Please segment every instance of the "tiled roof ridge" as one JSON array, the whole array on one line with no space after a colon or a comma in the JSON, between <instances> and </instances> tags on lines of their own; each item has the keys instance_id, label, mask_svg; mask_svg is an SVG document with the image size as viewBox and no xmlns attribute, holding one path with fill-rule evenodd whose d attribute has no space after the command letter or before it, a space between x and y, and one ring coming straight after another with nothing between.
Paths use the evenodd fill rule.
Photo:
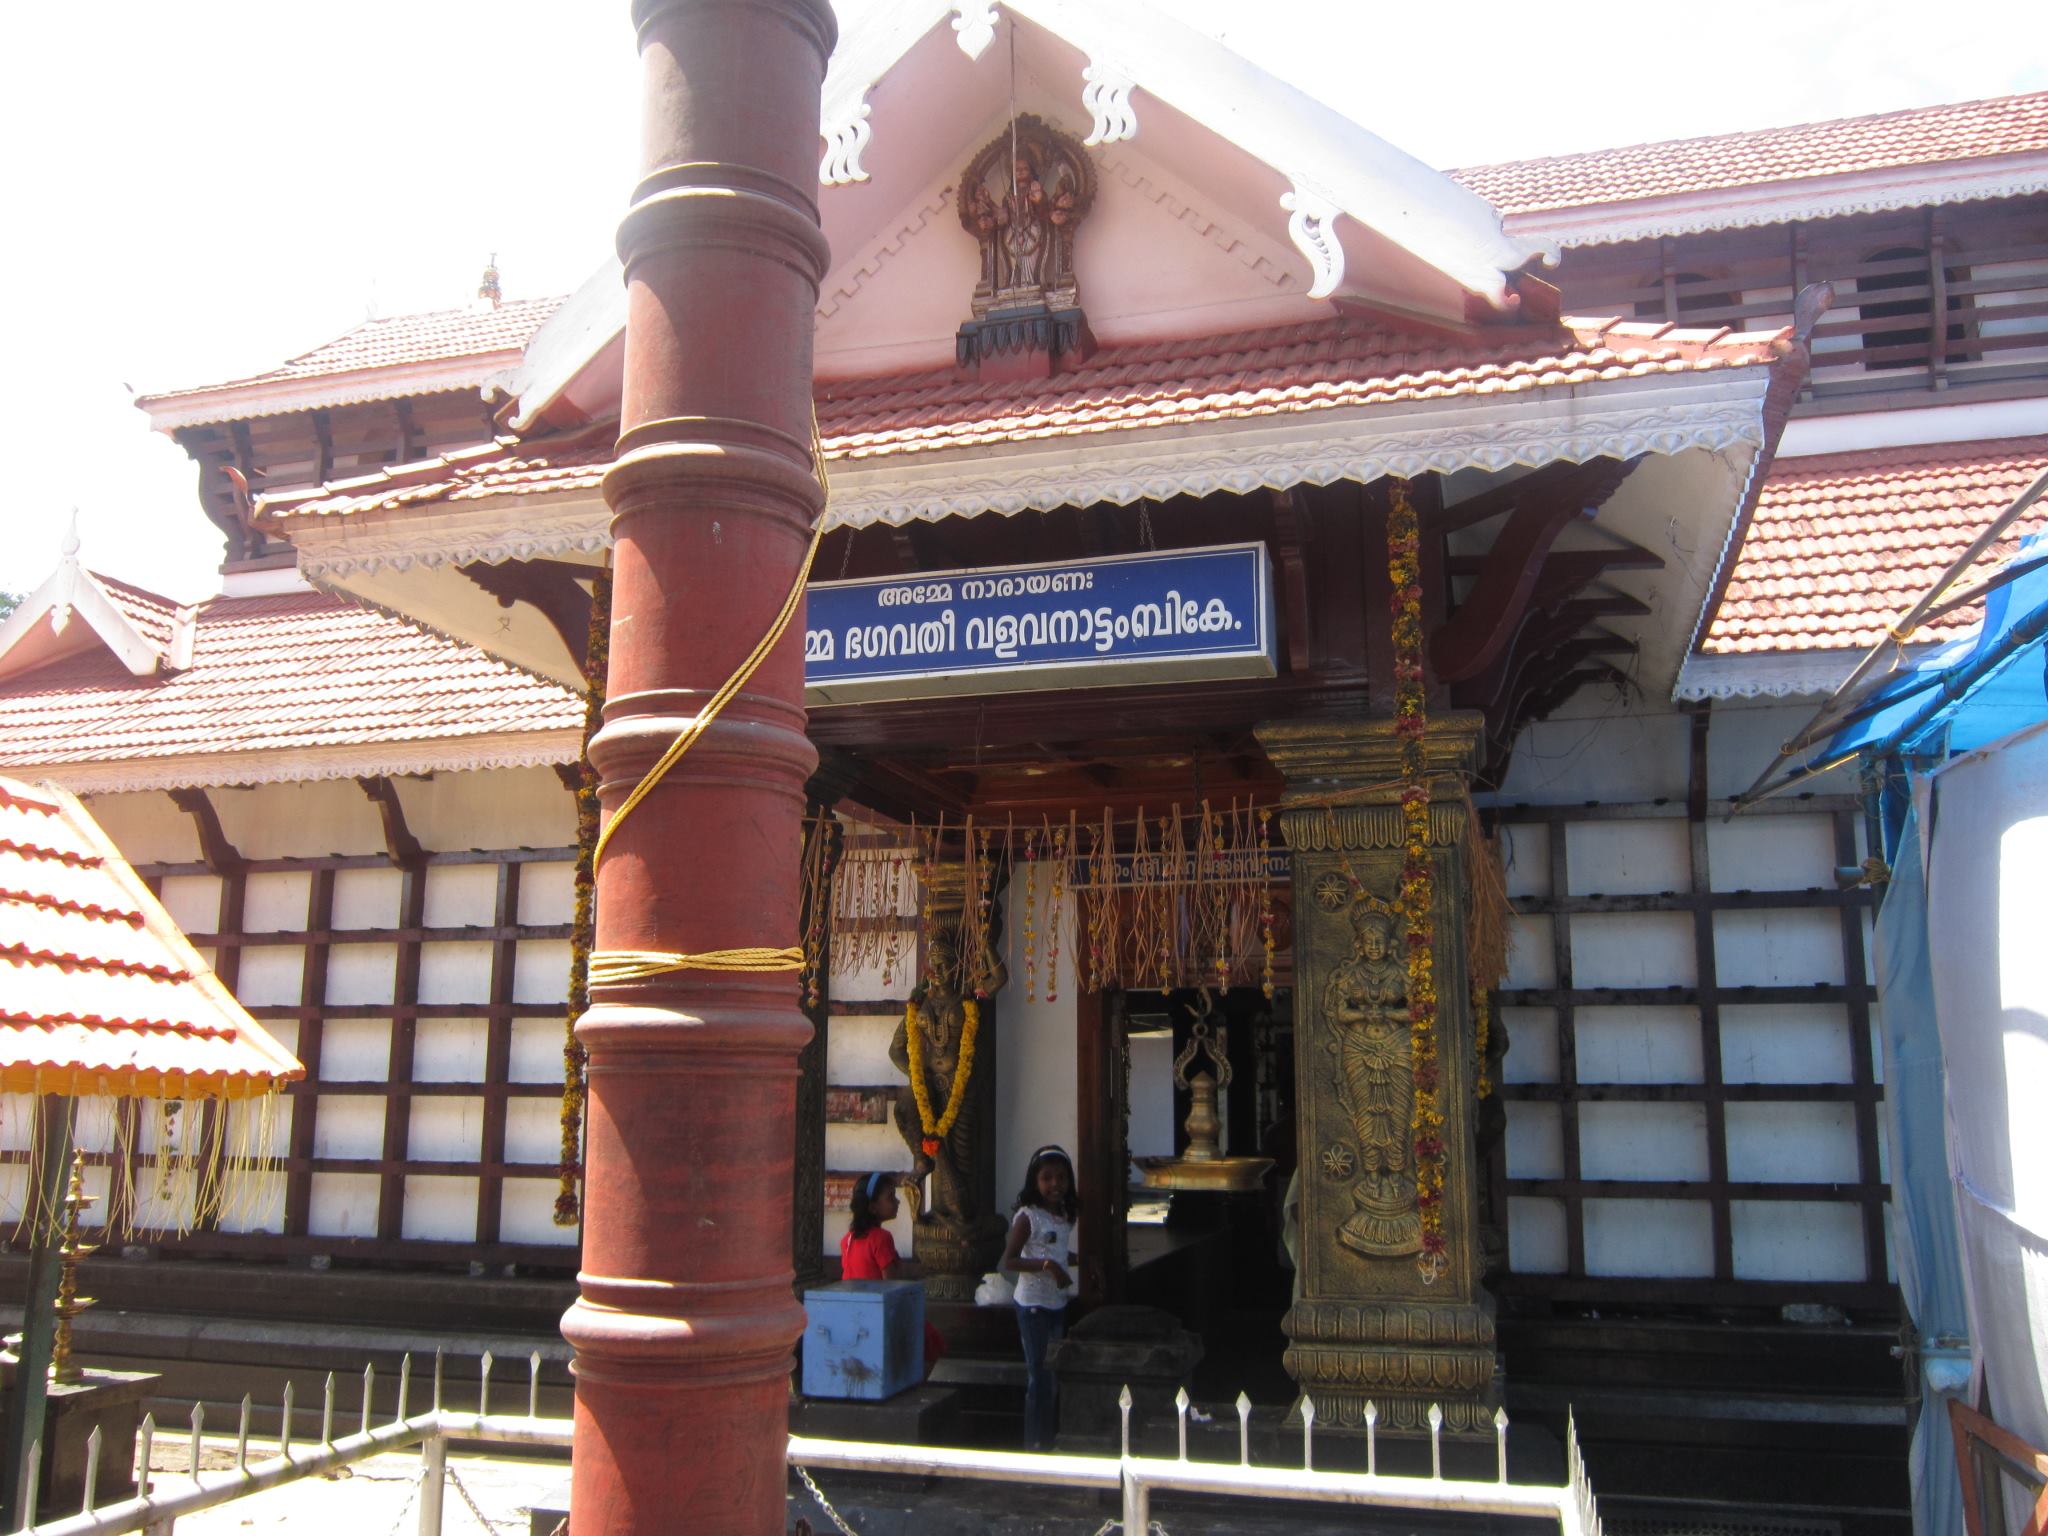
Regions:
<instances>
[{"instance_id":1,"label":"tiled roof ridge","mask_svg":"<svg viewBox=\"0 0 2048 1536\"><path fill-rule=\"evenodd\" d=\"M109 908L96 903L83 903L42 893L0 887L0 901L28 905L63 915L75 915L103 921L124 923L131 927L141 928L146 920L138 910ZM12 801L8 803L33 808L28 802ZM56 807L50 807L50 812L55 815Z\"/></svg>"},{"instance_id":2,"label":"tiled roof ridge","mask_svg":"<svg viewBox=\"0 0 2048 1536\"><path fill-rule=\"evenodd\" d=\"M2048 172L2035 167L2048 153L2048 90L1718 134L1595 148L1573 153L1459 168L1446 173L1508 216L1543 215L1549 218L1679 199L1714 207L1722 199L1744 193L1746 206L1757 203L1756 188L1784 188L1788 218L1800 187L1817 196L1832 187L1834 214L1949 200L1954 197L2016 196L2041 189ZM1917 190L1877 193L1852 178L1904 170L1918 175ZM1640 239L1635 225L1623 224L1603 238ZM1877 202L1847 196L1862 186ZM1955 167L1953 177L1937 178L1933 168ZM1818 205L1810 217L1828 216Z\"/></svg>"},{"instance_id":3,"label":"tiled roof ridge","mask_svg":"<svg viewBox=\"0 0 2048 1536\"><path fill-rule=\"evenodd\" d=\"M53 801L25 796L12 792L4 782L0 782L0 807L19 809L54 816L60 813L61 807Z\"/></svg>"},{"instance_id":4,"label":"tiled roof ridge","mask_svg":"<svg viewBox=\"0 0 2048 1536\"><path fill-rule=\"evenodd\" d=\"M11 853L21 857L43 861L55 861L72 868L89 869L101 867L104 861L97 855L82 854L69 850L53 848L41 844L16 842L10 839L0 838L0 853ZM24 806L28 808L40 810L41 806Z\"/></svg>"},{"instance_id":5,"label":"tiled roof ridge","mask_svg":"<svg viewBox=\"0 0 2048 1536\"><path fill-rule=\"evenodd\" d=\"M240 1033L236 1028L197 1024L186 1021L172 1021L121 1016L110 1018L103 1015L68 1012L60 1014L30 1014L9 1010L0 1010L0 1023L46 1027L62 1024L69 1024L91 1029L140 1032L193 1038L235 1041ZM174 1074L196 1079L220 1076L218 1071L198 1070Z\"/></svg>"},{"instance_id":6,"label":"tiled roof ridge","mask_svg":"<svg viewBox=\"0 0 2048 1536\"><path fill-rule=\"evenodd\" d=\"M524 351L527 341L564 301L564 295L507 300L491 309L462 306L371 318L260 371L230 379L149 391L138 397L140 405L291 382L343 377ZM453 341L434 344L435 332L454 332Z\"/></svg>"},{"instance_id":7,"label":"tiled roof ridge","mask_svg":"<svg viewBox=\"0 0 2048 1536\"><path fill-rule=\"evenodd\" d=\"M1724 132L1636 142L1542 156L1478 163L1445 169L1444 174L1456 178L1508 171L1536 171L1609 156L1621 156L1649 150L1671 151L1757 140L1952 113L1973 109L2048 100L2048 89L1886 110L1882 112L1823 118Z\"/></svg>"},{"instance_id":8,"label":"tiled roof ridge","mask_svg":"<svg viewBox=\"0 0 2048 1536\"><path fill-rule=\"evenodd\" d=\"M167 614L175 612L181 605L175 599L96 569L88 568L89 574L113 595L149 604L162 610Z\"/></svg>"},{"instance_id":9,"label":"tiled roof ridge","mask_svg":"<svg viewBox=\"0 0 2048 1536\"><path fill-rule=\"evenodd\" d=\"M1877 448L1851 449L1779 459L1772 478L1780 483L1798 477L1840 473L1845 469L1868 471L1936 463L1958 463L2048 451L2048 432L1957 442L1888 445Z\"/></svg>"},{"instance_id":10,"label":"tiled roof ridge","mask_svg":"<svg viewBox=\"0 0 2048 1536\"><path fill-rule=\"evenodd\" d=\"M116 975L133 976L151 980L175 983L193 979L190 970L110 957L85 956L45 949L32 950L27 945L0 943L0 961L48 965L67 972L85 968Z\"/></svg>"},{"instance_id":11,"label":"tiled roof ridge","mask_svg":"<svg viewBox=\"0 0 2048 1536\"><path fill-rule=\"evenodd\" d=\"M411 311L395 315L370 317L336 336L289 357L268 372L253 378L267 377L269 372L278 372L298 367L368 332L403 326L424 327L433 323L461 319L483 320L508 317L508 313L544 306L552 309L564 302L565 295L505 300L488 312L469 305L458 305L435 310ZM479 353L506 349L501 346L479 348ZM452 351L446 355L452 357L472 354Z\"/></svg>"}]
</instances>

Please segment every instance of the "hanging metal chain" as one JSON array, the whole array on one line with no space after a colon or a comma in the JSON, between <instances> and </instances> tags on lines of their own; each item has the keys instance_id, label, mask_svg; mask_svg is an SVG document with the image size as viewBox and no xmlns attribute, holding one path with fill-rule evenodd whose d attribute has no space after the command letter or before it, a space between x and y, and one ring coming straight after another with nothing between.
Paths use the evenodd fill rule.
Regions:
<instances>
[{"instance_id":1,"label":"hanging metal chain","mask_svg":"<svg viewBox=\"0 0 2048 1536\"><path fill-rule=\"evenodd\" d=\"M808 1491L823 1512L843 1536L860 1536L845 1520L827 1499L804 1466L797 1465L794 1469Z\"/></svg>"},{"instance_id":2,"label":"hanging metal chain","mask_svg":"<svg viewBox=\"0 0 2048 1536\"><path fill-rule=\"evenodd\" d=\"M399 1509L388 1536L397 1536L406 1521L406 1517L420 1489L421 1483L419 1479L409 1480L406 1497Z\"/></svg>"},{"instance_id":3,"label":"hanging metal chain","mask_svg":"<svg viewBox=\"0 0 2048 1536\"><path fill-rule=\"evenodd\" d=\"M456 1472L452 1460L446 1467L447 1480L456 1490L465 1505L486 1532L492 1532L501 1528L518 1529L521 1523L517 1519L495 1520L484 1514Z\"/></svg>"}]
</instances>

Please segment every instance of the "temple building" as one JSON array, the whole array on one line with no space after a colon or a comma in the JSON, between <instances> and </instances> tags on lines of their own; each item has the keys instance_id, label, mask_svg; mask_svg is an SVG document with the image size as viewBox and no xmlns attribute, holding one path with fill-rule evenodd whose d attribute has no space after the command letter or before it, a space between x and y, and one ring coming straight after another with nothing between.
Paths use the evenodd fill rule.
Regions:
<instances>
[{"instance_id":1,"label":"temple building","mask_svg":"<svg viewBox=\"0 0 2048 1536\"><path fill-rule=\"evenodd\" d=\"M1083 1299L1161 1308L1203 1342L1197 1398L1314 1399L1319 1424L1417 1431L1438 1403L1457 1434L1576 1415L1610 1502L1650 1523L1707 1500L1832 1531L1902 1530L1908 1424L1874 1031L1865 816L1851 775L1726 815L1790 730L2048 459L2048 94L1440 173L1193 30L1100 7L932 5L842 41L825 88L818 206L833 255L816 314L816 445L830 490L800 639L811 738L803 991L817 1033L798 1088L791 1259L800 1285L832 1275L856 1173L916 1171L923 1203L896 1222L961 1365L1015 1356L976 1294L1032 1148L1069 1147L1082 1193ZM207 1317L216 1265L270 1263L231 1349L319 1362L329 1328L381 1306L406 1326L544 1338L574 1291L578 1091L564 1088L564 1024L576 965L586 692L600 685L626 301L615 261L570 296L374 321L258 377L146 396L140 406L198 465L203 511L228 542L221 595L188 608L95 573L75 546L0 631L0 768L76 791L249 1010L304 1062L269 1203L95 1269L132 1316ZM100 1349L162 1359L166 1327L99 1316ZM960 1425L999 1437L998 1399L965 1370ZM1967 609L1901 639L1910 650L1966 629Z\"/></svg>"}]
</instances>

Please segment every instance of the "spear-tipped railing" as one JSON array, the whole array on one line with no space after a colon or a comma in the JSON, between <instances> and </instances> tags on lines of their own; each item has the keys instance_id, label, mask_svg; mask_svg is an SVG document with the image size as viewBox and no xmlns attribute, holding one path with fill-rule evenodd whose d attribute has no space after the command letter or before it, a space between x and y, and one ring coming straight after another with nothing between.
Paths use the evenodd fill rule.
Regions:
<instances>
[{"instance_id":1,"label":"spear-tipped railing","mask_svg":"<svg viewBox=\"0 0 2048 1536\"><path fill-rule=\"evenodd\" d=\"M1549 1517L1564 1536L1600 1536L1600 1519L1574 1420L1566 1425L1566 1477L1562 1487L1509 1482L1506 1412L1494 1414L1495 1476L1490 1480L1444 1476L1441 1407L1428 1409L1430 1469L1426 1477L1380 1472L1377 1404L1367 1403L1363 1417L1366 1470L1360 1474L1315 1468L1316 1405L1305 1394L1296 1406L1302 1434L1299 1468L1253 1463L1250 1399L1238 1395L1238 1460L1207 1462L1190 1453L1191 1401L1184 1390L1176 1394L1175 1457L1157 1458L1132 1454L1132 1396L1127 1386L1120 1394L1119 1455L1059 1455L857 1443L790 1437L787 1459L797 1467L1121 1490L1124 1532L1149 1532L1151 1496L1166 1491L1243 1498L1336 1503L1393 1510ZM157 1428L153 1415L142 1421L135 1496L99 1508L97 1481L102 1443L97 1429L88 1441L85 1492L78 1513L42 1521L30 1475L19 1530L38 1536L116 1536L130 1531L163 1532L180 1517L378 1455L417 1447L421 1459L417 1530L424 1536L440 1536L450 1440L481 1445L568 1449L574 1421L540 1416L541 1354L531 1353L524 1414L490 1413L491 1353L481 1356L476 1412L460 1412L443 1407L445 1356L436 1351L432 1406L420 1414L407 1414L411 1357L401 1360L394 1415L378 1423L374 1409L375 1370L366 1365L357 1433L335 1439L336 1377L325 1377L318 1442L294 1439L295 1387L285 1386L275 1448L252 1459L253 1394L241 1398L232 1467L208 1472L202 1465L204 1406L191 1409L186 1475L169 1486L150 1474ZM31 1447L29 1466L39 1469L44 1451L40 1440Z\"/></svg>"}]
</instances>

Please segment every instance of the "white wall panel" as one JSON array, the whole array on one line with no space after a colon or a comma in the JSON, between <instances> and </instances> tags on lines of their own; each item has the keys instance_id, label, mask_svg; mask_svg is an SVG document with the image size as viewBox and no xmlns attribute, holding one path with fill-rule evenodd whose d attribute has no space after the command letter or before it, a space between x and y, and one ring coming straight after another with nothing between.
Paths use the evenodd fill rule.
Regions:
<instances>
[{"instance_id":1,"label":"white wall panel","mask_svg":"<svg viewBox=\"0 0 2048 1536\"><path fill-rule=\"evenodd\" d=\"M1700 1017L1696 1007L1603 1007L1581 1007L1575 1012L1576 1058L1580 1083L1701 1083L1704 1079Z\"/></svg>"},{"instance_id":2,"label":"white wall panel","mask_svg":"<svg viewBox=\"0 0 2048 1536\"><path fill-rule=\"evenodd\" d=\"M526 925L569 924L574 918L574 864L566 862L529 862L522 866L519 883L517 922Z\"/></svg>"},{"instance_id":3,"label":"white wall panel","mask_svg":"<svg viewBox=\"0 0 2048 1536\"><path fill-rule=\"evenodd\" d=\"M487 1057L488 1025L484 1019L422 1019L415 1026L413 1080L420 1082L479 1082L483 1080Z\"/></svg>"},{"instance_id":4,"label":"white wall panel","mask_svg":"<svg viewBox=\"0 0 2048 1536\"><path fill-rule=\"evenodd\" d=\"M1713 1274L1712 1213L1708 1202L1653 1199L1593 1199L1583 1202L1587 1269L1590 1276L1704 1278Z\"/></svg>"},{"instance_id":5,"label":"white wall panel","mask_svg":"<svg viewBox=\"0 0 2048 1536\"><path fill-rule=\"evenodd\" d=\"M1734 1273L1738 1279L1770 1281L1856 1281L1866 1279L1860 1209L1846 1202L1734 1201L1731 1206Z\"/></svg>"},{"instance_id":6,"label":"white wall panel","mask_svg":"<svg viewBox=\"0 0 2048 1536\"><path fill-rule=\"evenodd\" d=\"M302 871L260 871L247 875L245 885L243 925L246 932L256 933L306 930L308 922L311 875Z\"/></svg>"},{"instance_id":7,"label":"white wall panel","mask_svg":"<svg viewBox=\"0 0 2048 1536\"><path fill-rule=\"evenodd\" d=\"M1834 835L1830 818L1823 816L1772 815L1741 815L1732 820L1711 815L1705 823L1712 887L1716 891L1833 889Z\"/></svg>"},{"instance_id":8,"label":"white wall panel","mask_svg":"<svg viewBox=\"0 0 2048 1536\"><path fill-rule=\"evenodd\" d=\"M1516 914L1509 921L1510 948L1508 972L1503 984L1510 989L1546 988L1557 984L1552 920L1548 917Z\"/></svg>"},{"instance_id":9,"label":"white wall panel","mask_svg":"<svg viewBox=\"0 0 2048 1536\"><path fill-rule=\"evenodd\" d=\"M1573 893L1612 895L1669 893L1689 890L1692 878L1689 823L1677 818L1647 820L1574 822L1566 824L1567 864Z\"/></svg>"},{"instance_id":10,"label":"white wall panel","mask_svg":"<svg viewBox=\"0 0 2048 1536\"><path fill-rule=\"evenodd\" d=\"M489 1000L493 945L485 942L433 942L420 945L419 1001L430 1004L478 1004Z\"/></svg>"},{"instance_id":11,"label":"white wall panel","mask_svg":"<svg viewBox=\"0 0 2048 1536\"><path fill-rule=\"evenodd\" d=\"M1507 1030L1509 1043L1502 1067L1503 1080L1510 1083L1551 1083L1559 1081L1559 1056L1556 1009L1504 1005L1499 1011L1499 1019Z\"/></svg>"},{"instance_id":12,"label":"white wall panel","mask_svg":"<svg viewBox=\"0 0 2048 1536\"><path fill-rule=\"evenodd\" d=\"M1579 988L1620 988L1692 986L1698 978L1693 926L1689 915L1674 913L1600 913L1575 915L1571 921L1570 934L1574 985Z\"/></svg>"},{"instance_id":13,"label":"white wall panel","mask_svg":"<svg viewBox=\"0 0 2048 1536\"><path fill-rule=\"evenodd\" d=\"M129 793L80 796L81 801L131 864L198 862L202 856L196 825L190 816L177 808L166 793L149 790Z\"/></svg>"},{"instance_id":14,"label":"white wall panel","mask_svg":"<svg viewBox=\"0 0 2048 1536\"><path fill-rule=\"evenodd\" d=\"M1723 1078L1728 1083L1841 1083L1851 1081L1853 1070L1847 1009L1843 1004L1723 1005L1719 1015Z\"/></svg>"},{"instance_id":15,"label":"white wall panel","mask_svg":"<svg viewBox=\"0 0 2048 1536\"><path fill-rule=\"evenodd\" d=\"M404 1182L402 1233L404 1238L456 1242L473 1242L476 1234L478 1179L464 1176L408 1175Z\"/></svg>"},{"instance_id":16,"label":"white wall panel","mask_svg":"<svg viewBox=\"0 0 2048 1536\"><path fill-rule=\"evenodd\" d=\"M528 939L518 943L515 950L513 996L515 1001L523 1003L567 1003L572 947L568 941L536 940Z\"/></svg>"},{"instance_id":17,"label":"white wall panel","mask_svg":"<svg viewBox=\"0 0 2048 1536\"><path fill-rule=\"evenodd\" d=\"M911 1153L893 1124L877 1125L836 1124L826 1126L826 1166L831 1169L850 1172L909 1169L912 1161Z\"/></svg>"},{"instance_id":18,"label":"white wall panel","mask_svg":"<svg viewBox=\"0 0 2048 1536\"><path fill-rule=\"evenodd\" d=\"M376 1232L380 1179L372 1174L316 1173L312 1176L308 1215L308 1230L316 1236L373 1237Z\"/></svg>"},{"instance_id":19,"label":"white wall panel","mask_svg":"<svg viewBox=\"0 0 2048 1536\"><path fill-rule=\"evenodd\" d=\"M425 779L406 778L395 781L410 829L425 847L443 852L481 849L566 847L576 843L575 802L551 767L533 767L473 773L441 773Z\"/></svg>"},{"instance_id":20,"label":"white wall panel","mask_svg":"<svg viewBox=\"0 0 2048 1536\"><path fill-rule=\"evenodd\" d=\"M560 1187L555 1179L507 1178L501 1186L500 1219L500 1237L503 1242L526 1244L548 1244L572 1248L579 1238L579 1227L559 1227L553 1223L553 1209Z\"/></svg>"},{"instance_id":21,"label":"white wall panel","mask_svg":"<svg viewBox=\"0 0 2048 1536\"><path fill-rule=\"evenodd\" d=\"M1563 1151L1561 1106L1555 1104L1511 1100L1506 1105L1506 1156L1508 1176L1512 1178L1548 1179L1565 1177L1567 1173Z\"/></svg>"},{"instance_id":22,"label":"white wall panel","mask_svg":"<svg viewBox=\"0 0 2048 1536\"><path fill-rule=\"evenodd\" d=\"M408 1158L426 1162L452 1162L475 1161L481 1156L483 1103L482 1097L434 1095L414 1098L411 1103L408 1136Z\"/></svg>"},{"instance_id":23,"label":"white wall panel","mask_svg":"<svg viewBox=\"0 0 2048 1536\"><path fill-rule=\"evenodd\" d=\"M382 1098L359 1095L328 1095L319 1099L315 1115L313 1156L325 1159L375 1159L381 1157L386 1105Z\"/></svg>"},{"instance_id":24,"label":"white wall panel","mask_svg":"<svg viewBox=\"0 0 2048 1536\"><path fill-rule=\"evenodd\" d=\"M390 1004L394 999L398 946L386 943L353 943L331 945L328 950L325 1001L337 1005Z\"/></svg>"},{"instance_id":25,"label":"white wall panel","mask_svg":"<svg viewBox=\"0 0 2048 1536\"><path fill-rule=\"evenodd\" d=\"M1561 1274L1569 1269L1569 1254L1564 1201L1558 1199L1516 1196L1508 1200L1508 1226L1509 1264L1512 1271L1525 1274Z\"/></svg>"},{"instance_id":26,"label":"white wall panel","mask_svg":"<svg viewBox=\"0 0 2048 1536\"><path fill-rule=\"evenodd\" d=\"M159 898L180 929L188 934L212 932L217 928L220 914L221 880L213 875L167 876L161 883Z\"/></svg>"},{"instance_id":27,"label":"white wall panel","mask_svg":"<svg viewBox=\"0 0 2048 1536\"><path fill-rule=\"evenodd\" d=\"M403 875L396 869L357 868L336 870L333 883L332 926L337 929L381 929L399 927Z\"/></svg>"},{"instance_id":28,"label":"white wall panel","mask_svg":"<svg viewBox=\"0 0 2048 1536\"><path fill-rule=\"evenodd\" d=\"M236 996L245 1007L299 1004L303 982L304 950L300 945L251 946L243 950L235 990Z\"/></svg>"},{"instance_id":29,"label":"white wall panel","mask_svg":"<svg viewBox=\"0 0 2048 1536\"><path fill-rule=\"evenodd\" d=\"M834 1013L827 1042L827 1079L830 1084L851 1086L904 1083L907 1079L888 1059L888 1044L901 1019L897 1014L845 1015Z\"/></svg>"},{"instance_id":30,"label":"white wall panel","mask_svg":"<svg viewBox=\"0 0 2048 1536\"><path fill-rule=\"evenodd\" d=\"M1550 894L1550 830L1545 824L1519 823L1501 827L1503 871L1509 896L1515 898L1545 896Z\"/></svg>"},{"instance_id":31,"label":"white wall panel","mask_svg":"<svg viewBox=\"0 0 2048 1536\"><path fill-rule=\"evenodd\" d=\"M392 1021L385 1019L330 1019L323 1024L319 1076L323 1082L383 1082L388 1076Z\"/></svg>"},{"instance_id":32,"label":"white wall panel","mask_svg":"<svg viewBox=\"0 0 2048 1536\"><path fill-rule=\"evenodd\" d=\"M564 1071L563 1054L566 1038L566 1000L564 1020L542 1019L516 1019L511 1022L508 1080L515 1083L560 1082Z\"/></svg>"},{"instance_id":33,"label":"white wall panel","mask_svg":"<svg viewBox=\"0 0 2048 1536\"><path fill-rule=\"evenodd\" d=\"M1589 1180L1704 1181L1709 1177L1706 1116L1704 1105L1684 1103L1588 1102L1579 1107L1581 1176Z\"/></svg>"},{"instance_id":34,"label":"white wall panel","mask_svg":"<svg viewBox=\"0 0 2048 1536\"><path fill-rule=\"evenodd\" d=\"M561 1143L560 1100L551 1098L511 1098L507 1104L505 1142L505 1160L510 1163L554 1164L559 1157Z\"/></svg>"},{"instance_id":35,"label":"white wall panel","mask_svg":"<svg viewBox=\"0 0 2048 1536\"><path fill-rule=\"evenodd\" d=\"M424 904L424 925L431 928L491 926L495 920L499 868L495 864L431 865L427 875Z\"/></svg>"},{"instance_id":36,"label":"white wall panel","mask_svg":"<svg viewBox=\"0 0 2048 1536\"><path fill-rule=\"evenodd\" d=\"M1731 1103L1725 1107L1729 1179L1734 1182L1855 1183L1859 1177L1854 1115L1851 1105L1836 1103L1764 1103Z\"/></svg>"},{"instance_id":37,"label":"white wall panel","mask_svg":"<svg viewBox=\"0 0 2048 1536\"><path fill-rule=\"evenodd\" d=\"M1715 914L1716 965L1721 987L1840 984L1844 979L1840 918L1832 910L1722 911Z\"/></svg>"}]
</instances>

